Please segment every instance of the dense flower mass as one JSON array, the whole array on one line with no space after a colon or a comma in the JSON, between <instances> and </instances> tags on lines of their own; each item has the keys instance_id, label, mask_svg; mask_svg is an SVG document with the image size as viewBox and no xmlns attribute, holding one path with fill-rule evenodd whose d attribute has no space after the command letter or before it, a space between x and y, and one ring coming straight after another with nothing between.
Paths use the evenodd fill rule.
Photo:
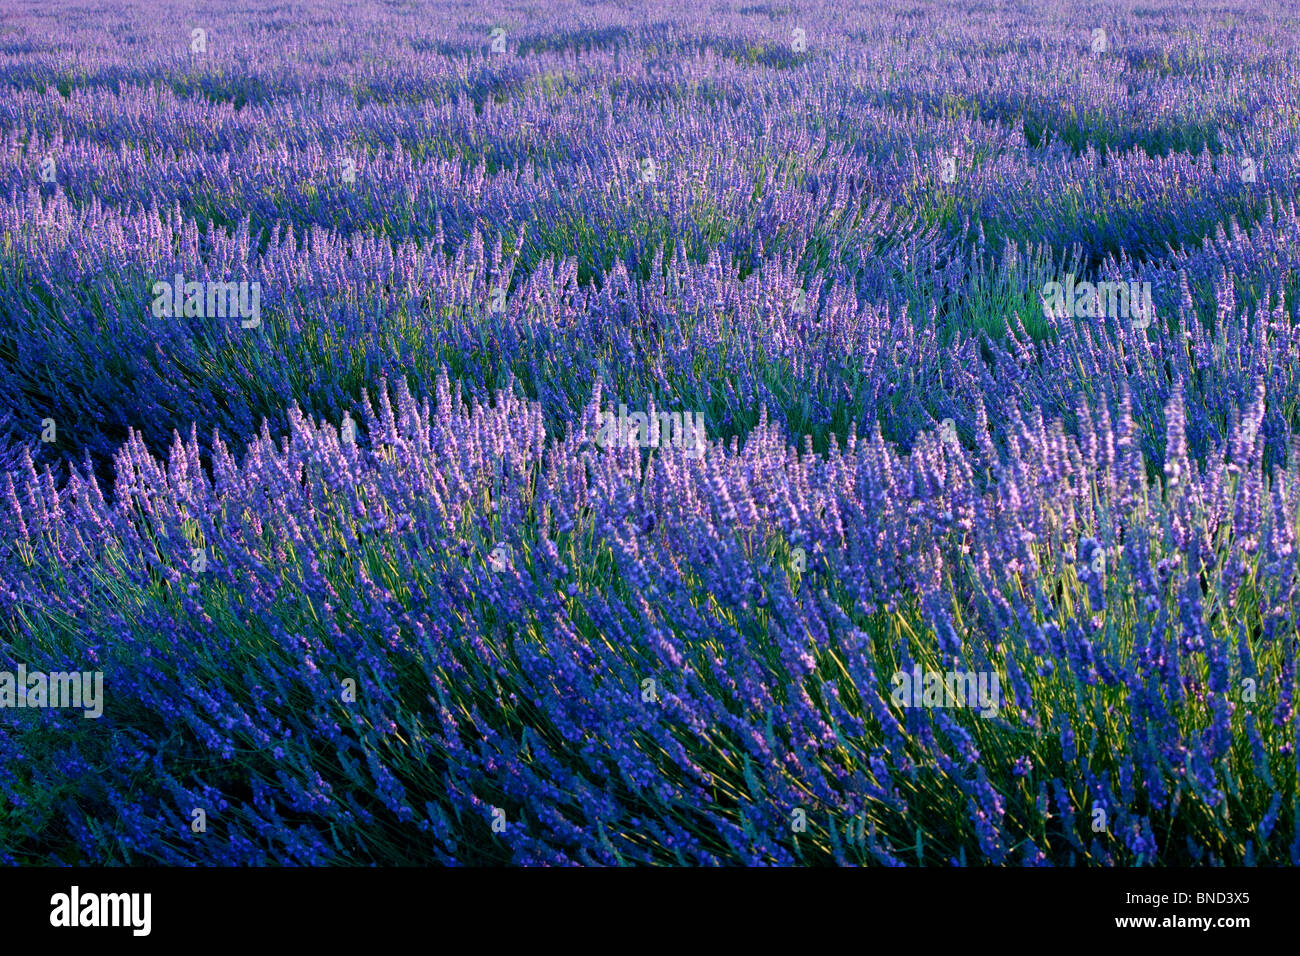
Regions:
<instances>
[{"instance_id":1,"label":"dense flower mass","mask_svg":"<svg viewBox=\"0 0 1300 956\"><path fill-rule=\"evenodd\" d=\"M1281 5L955 2L611 3L235 3L207 9L157 1L36 6L0 0L0 862L68 864L675 864L1094 865L1300 863L1295 702L1300 518L1300 16ZM102 714L71 697L102 673Z\"/></svg>"}]
</instances>

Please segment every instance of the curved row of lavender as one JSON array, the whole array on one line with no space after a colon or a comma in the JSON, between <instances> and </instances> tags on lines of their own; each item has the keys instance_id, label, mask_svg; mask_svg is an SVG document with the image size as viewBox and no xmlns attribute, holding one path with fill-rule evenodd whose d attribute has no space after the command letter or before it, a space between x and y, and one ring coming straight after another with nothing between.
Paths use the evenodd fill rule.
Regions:
<instances>
[{"instance_id":1,"label":"curved row of lavender","mask_svg":"<svg viewBox=\"0 0 1300 956\"><path fill-rule=\"evenodd\" d=\"M51 10L4 0L0 34L0 861L11 863L1297 864L1296 537L1300 532L1300 216L1300 19L1280 6L981 3L655 3L635 12L613 4L325 3L294 10L255 0L220 9L124 1ZM96 706L53 706L58 673L103 676ZM1050 294L1084 284L1150 290L1150 301ZM51 674L38 695L15 679Z\"/></svg>"}]
</instances>

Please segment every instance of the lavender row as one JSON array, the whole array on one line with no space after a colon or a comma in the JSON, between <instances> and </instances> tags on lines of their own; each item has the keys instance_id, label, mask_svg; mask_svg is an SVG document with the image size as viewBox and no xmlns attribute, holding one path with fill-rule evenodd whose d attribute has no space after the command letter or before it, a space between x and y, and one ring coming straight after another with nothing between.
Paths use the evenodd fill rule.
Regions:
<instances>
[{"instance_id":1,"label":"lavender row","mask_svg":"<svg viewBox=\"0 0 1300 956\"><path fill-rule=\"evenodd\" d=\"M652 426L653 450L597 439L606 406L599 391L562 440L547 435L541 407L501 393L493 406L468 405L443 377L432 400L416 401L404 387L380 392L351 430L293 415L291 433L278 443L266 432L240 456L218 443L208 469L193 435L159 460L135 437L119 451L112 495L87 473L60 488L28 464L6 480L5 618L30 668L92 667L104 673L104 714L93 722L59 711L7 711L0 792L26 823L8 860L159 862L934 862L1001 863L1300 862L1295 820L1295 541L1300 493L1296 468L1266 470L1262 429L1270 400L1262 382L1240 407L1236 439L1200 467L1187 456L1184 408L1177 394L1164 411L1166 463L1151 482L1128 398L1109 394L1077 406L1078 437L1040 416L1011 415L1011 452L998 452L982 422L971 446L940 429L904 456L877 435L822 454L799 453L764 421L739 445L711 441L695 456ZM900 693L900 674L988 674L979 703Z\"/></svg>"},{"instance_id":2,"label":"lavender row","mask_svg":"<svg viewBox=\"0 0 1300 956\"><path fill-rule=\"evenodd\" d=\"M1296 316L1281 296L1291 290L1252 263L1230 267L1233 246L1220 242L1219 280L1202 286L1204 267L1192 264L1162 273L1114 267L1110 275L1151 284L1154 313L1139 325L1126 311L1044 316L1044 289L1086 279L1082 266L1014 246L996 263L942 256L931 240L900 242L889 256L863 260L885 305L861 298L861 275L810 282L786 259L744 276L717 251L702 265L656 252L650 278L636 277L617 263L598 287L583 284L573 258L521 273L517 257L477 239L448 254L377 238L277 232L259 253L247 230L202 232L175 213L126 216L31 195L21 206L0 206L0 229L10 237L5 274L9 322L0 336L14 362L0 379L0 395L39 459L106 462L131 428L160 450L175 430L221 431L228 439L256 433L265 418L282 431L291 403L336 420L384 376L430 382L444 366L479 399L514 381L543 404L552 430L579 415L596 381L626 401L706 409L720 434L744 435L763 410L792 437L868 434L880 423L889 437L906 443L947 417L967 428L980 404L1067 415L1077 395L1130 388L1147 458L1160 462L1159 411L1183 381L1193 452L1198 457L1230 440L1233 399L1262 377L1275 397L1264 431L1269 462L1282 462L1298 408ZM1296 225L1292 210L1254 230L1259 239ZM979 319L1012 329L1003 339L980 334ZM1238 298L1237 285L1254 279L1254 298ZM899 280L917 283L901 295L888 291Z\"/></svg>"}]
</instances>

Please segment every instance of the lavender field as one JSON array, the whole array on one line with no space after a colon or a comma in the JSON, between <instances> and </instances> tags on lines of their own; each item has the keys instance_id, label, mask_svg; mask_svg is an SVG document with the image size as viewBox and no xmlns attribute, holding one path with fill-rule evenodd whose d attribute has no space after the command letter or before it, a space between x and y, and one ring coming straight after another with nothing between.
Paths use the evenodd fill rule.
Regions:
<instances>
[{"instance_id":1,"label":"lavender field","mask_svg":"<svg viewBox=\"0 0 1300 956\"><path fill-rule=\"evenodd\" d=\"M0 862L11 865L1291 865L1300 863L1296 712L1300 456L1300 7L1271 0L862 0L191 2L0 0Z\"/></svg>"}]
</instances>

